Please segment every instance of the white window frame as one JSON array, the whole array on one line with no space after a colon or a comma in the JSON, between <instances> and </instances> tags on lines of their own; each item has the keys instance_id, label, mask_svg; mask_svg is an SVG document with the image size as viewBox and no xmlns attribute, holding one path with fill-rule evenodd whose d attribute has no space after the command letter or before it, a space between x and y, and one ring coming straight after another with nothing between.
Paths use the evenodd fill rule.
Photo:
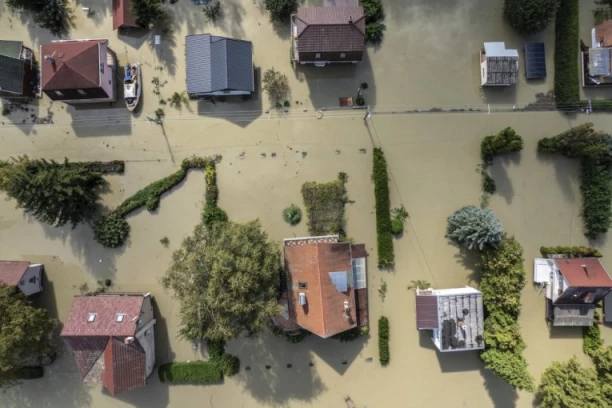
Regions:
<instances>
[{"instance_id":1,"label":"white window frame","mask_svg":"<svg viewBox=\"0 0 612 408\"><path fill-rule=\"evenodd\" d=\"M86 96L87 94L84 90L80 89L77 89L77 93L78 91L79 95L83 96Z\"/></svg>"},{"instance_id":2,"label":"white window frame","mask_svg":"<svg viewBox=\"0 0 612 408\"><path fill-rule=\"evenodd\" d=\"M54 91L56 96L63 97L64 95L61 91L57 90Z\"/></svg>"},{"instance_id":3,"label":"white window frame","mask_svg":"<svg viewBox=\"0 0 612 408\"><path fill-rule=\"evenodd\" d=\"M315 53L315 59L319 59L321 58L321 54L319 53Z\"/></svg>"},{"instance_id":4,"label":"white window frame","mask_svg":"<svg viewBox=\"0 0 612 408\"><path fill-rule=\"evenodd\" d=\"M345 59L346 57L346 53L342 52L340 52L340 57L341 59Z\"/></svg>"}]
</instances>

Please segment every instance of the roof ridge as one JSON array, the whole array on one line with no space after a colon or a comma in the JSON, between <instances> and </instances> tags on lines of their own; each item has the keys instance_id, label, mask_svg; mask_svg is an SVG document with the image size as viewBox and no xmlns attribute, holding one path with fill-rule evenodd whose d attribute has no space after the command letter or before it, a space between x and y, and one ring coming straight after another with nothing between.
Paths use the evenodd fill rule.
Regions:
<instances>
[{"instance_id":1,"label":"roof ridge","mask_svg":"<svg viewBox=\"0 0 612 408\"><path fill-rule=\"evenodd\" d=\"M325 323L325 317L323 312L324 310L323 299L322 292L323 294L322 287L321 273L320 260L319 256L320 246L324 243L316 243L316 247L317 267L317 275L318 279L320 296L319 295L320 300L320 304L322 317L321 319L322 323L322 331L324 335L326 334Z\"/></svg>"}]
</instances>

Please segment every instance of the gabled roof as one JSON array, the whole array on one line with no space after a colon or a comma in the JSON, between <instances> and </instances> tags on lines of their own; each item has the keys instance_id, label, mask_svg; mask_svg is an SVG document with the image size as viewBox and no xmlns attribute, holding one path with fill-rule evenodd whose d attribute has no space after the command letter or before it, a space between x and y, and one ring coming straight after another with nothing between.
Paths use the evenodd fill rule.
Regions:
<instances>
[{"instance_id":1,"label":"gabled roof","mask_svg":"<svg viewBox=\"0 0 612 408\"><path fill-rule=\"evenodd\" d=\"M118 294L93 294L95 295L78 296L74 298L72 306L61 333L62 337L71 336L134 336L137 330L137 325L144 299L144 295ZM122 322L117 321L117 314L124 315ZM93 321L88 321L90 314L95 314Z\"/></svg>"},{"instance_id":2,"label":"gabled roof","mask_svg":"<svg viewBox=\"0 0 612 408\"><path fill-rule=\"evenodd\" d=\"M355 295L352 276L351 244L347 242L340 243L313 243L291 246L286 245L284 249L285 265L288 277L289 316L303 328L325 338L357 326ZM304 293L306 300L306 305L300 304L300 293ZM345 312L345 301L348 302L350 319ZM342 292L337 289L344 287L348 288L346 292ZM305 283L307 288L299 288L300 283ZM344 278L340 277L341 272L345 274Z\"/></svg>"},{"instance_id":3,"label":"gabled roof","mask_svg":"<svg viewBox=\"0 0 612 408\"><path fill-rule=\"evenodd\" d=\"M0 281L6 285L11 286L18 286L21 279L27 270L31 262L15 261L0 261Z\"/></svg>"},{"instance_id":4,"label":"gabled roof","mask_svg":"<svg viewBox=\"0 0 612 408\"><path fill-rule=\"evenodd\" d=\"M131 0L112 0L113 12L113 31L121 27L134 27L138 28L139 26L137 23L130 10Z\"/></svg>"},{"instance_id":5,"label":"gabled roof","mask_svg":"<svg viewBox=\"0 0 612 408\"><path fill-rule=\"evenodd\" d=\"M565 259L555 259L555 262L567 283L571 287L608 287L612 288L612 280L598 258L567 258Z\"/></svg>"},{"instance_id":6,"label":"gabled roof","mask_svg":"<svg viewBox=\"0 0 612 408\"><path fill-rule=\"evenodd\" d=\"M146 386L145 353L137 341L131 344L126 344L121 340L111 336L104 352L104 372L102 378L102 383L109 391L113 396Z\"/></svg>"},{"instance_id":7,"label":"gabled roof","mask_svg":"<svg viewBox=\"0 0 612 408\"><path fill-rule=\"evenodd\" d=\"M298 8L296 19L297 29L298 48L299 52L350 52L355 51L362 52L365 48L365 16L362 8L358 6L349 6L345 7L302 7Z\"/></svg>"},{"instance_id":8,"label":"gabled roof","mask_svg":"<svg viewBox=\"0 0 612 408\"><path fill-rule=\"evenodd\" d=\"M602 43L601 44L602 47L608 47L612 46L612 20L607 20L600 24L595 27L595 40Z\"/></svg>"},{"instance_id":9,"label":"gabled roof","mask_svg":"<svg viewBox=\"0 0 612 408\"><path fill-rule=\"evenodd\" d=\"M74 41L54 41L41 46L40 67L41 65L41 90L45 91L71 89L100 88L100 56L99 46L108 42L105 40L76 40ZM54 63L45 60L45 56L53 57Z\"/></svg>"},{"instance_id":10,"label":"gabled roof","mask_svg":"<svg viewBox=\"0 0 612 408\"><path fill-rule=\"evenodd\" d=\"M254 92L253 75L252 42L239 40L205 34L191 35L186 37L186 54L187 66L186 70L187 92L197 94L228 90L249 91Z\"/></svg>"}]
</instances>

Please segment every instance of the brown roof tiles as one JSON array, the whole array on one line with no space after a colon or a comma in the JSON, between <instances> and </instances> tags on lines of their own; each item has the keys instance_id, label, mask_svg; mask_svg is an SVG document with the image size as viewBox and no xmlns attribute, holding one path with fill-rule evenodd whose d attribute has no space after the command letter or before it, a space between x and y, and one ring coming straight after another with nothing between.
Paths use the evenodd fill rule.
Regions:
<instances>
[{"instance_id":1,"label":"brown roof tiles","mask_svg":"<svg viewBox=\"0 0 612 408\"><path fill-rule=\"evenodd\" d=\"M566 259L555 259L555 263L570 287L612 287L612 280L601 263L597 258L570 258Z\"/></svg>"},{"instance_id":2,"label":"brown roof tiles","mask_svg":"<svg viewBox=\"0 0 612 408\"><path fill-rule=\"evenodd\" d=\"M342 52L363 51L365 47L365 18L362 7L356 6L347 7L302 7L297 10L297 34L300 52Z\"/></svg>"},{"instance_id":3,"label":"brown roof tiles","mask_svg":"<svg viewBox=\"0 0 612 408\"><path fill-rule=\"evenodd\" d=\"M112 0L113 12L113 30L117 29L121 27L139 27L134 18L130 10L131 2L130 0Z\"/></svg>"},{"instance_id":4,"label":"brown roof tiles","mask_svg":"<svg viewBox=\"0 0 612 408\"><path fill-rule=\"evenodd\" d=\"M608 47L612 46L612 20L608 20L596 26L595 27L595 40L601 42L603 47Z\"/></svg>"},{"instance_id":5,"label":"brown roof tiles","mask_svg":"<svg viewBox=\"0 0 612 408\"><path fill-rule=\"evenodd\" d=\"M416 317L417 329L439 329L438 301L438 297L434 295L422 295L416 294Z\"/></svg>"},{"instance_id":6,"label":"brown roof tiles","mask_svg":"<svg viewBox=\"0 0 612 408\"><path fill-rule=\"evenodd\" d=\"M83 40L81 41L58 41L45 44L41 46L41 89L45 91L69 89L75 89L100 88L100 54L99 45L108 42L105 40ZM53 62L46 61L44 56L49 56L53 58Z\"/></svg>"},{"instance_id":7,"label":"brown roof tiles","mask_svg":"<svg viewBox=\"0 0 612 408\"><path fill-rule=\"evenodd\" d=\"M343 243L317 243L294 246L286 246L284 251L288 283L289 315L303 328L325 338L357 326L355 295L352 279L351 244L343 241ZM329 275L330 272L347 272L348 291L344 292L339 291ZM305 293L307 305L300 305L299 293ZM349 314L344 313L345 301L349 304ZM306 288L300 288L300 283L306 284Z\"/></svg>"},{"instance_id":8,"label":"brown roof tiles","mask_svg":"<svg viewBox=\"0 0 612 408\"><path fill-rule=\"evenodd\" d=\"M0 261L0 282L5 284L9 286L18 286L21 279L28 268L30 264L29 262L15 261Z\"/></svg>"}]
</instances>

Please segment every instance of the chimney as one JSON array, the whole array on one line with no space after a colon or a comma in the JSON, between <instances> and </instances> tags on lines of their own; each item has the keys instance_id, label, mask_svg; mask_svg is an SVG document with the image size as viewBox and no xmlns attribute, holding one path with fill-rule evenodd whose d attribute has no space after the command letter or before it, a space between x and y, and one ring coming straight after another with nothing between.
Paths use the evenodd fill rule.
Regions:
<instances>
[{"instance_id":1,"label":"chimney","mask_svg":"<svg viewBox=\"0 0 612 408\"><path fill-rule=\"evenodd\" d=\"M581 266L584 270L585 274L586 274L587 278L589 278L589 274L588 270L587 265L583 265L585 264L581 265Z\"/></svg>"},{"instance_id":2,"label":"chimney","mask_svg":"<svg viewBox=\"0 0 612 408\"><path fill-rule=\"evenodd\" d=\"M135 338L131 336L124 338L124 344L129 345L133 343L135 339Z\"/></svg>"}]
</instances>

